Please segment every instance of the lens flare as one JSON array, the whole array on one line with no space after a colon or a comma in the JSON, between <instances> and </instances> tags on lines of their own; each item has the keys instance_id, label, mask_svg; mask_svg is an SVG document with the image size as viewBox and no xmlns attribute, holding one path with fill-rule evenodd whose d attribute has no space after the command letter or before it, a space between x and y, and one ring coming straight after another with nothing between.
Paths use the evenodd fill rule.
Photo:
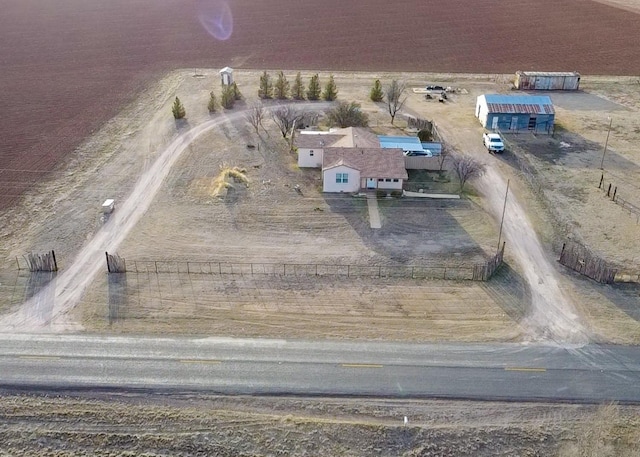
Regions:
<instances>
[{"instance_id":1,"label":"lens flare","mask_svg":"<svg viewBox=\"0 0 640 457\"><path fill-rule=\"evenodd\" d=\"M231 37L233 30L233 18L230 6L225 0L200 0L198 3L198 18L201 24L210 35L219 40L224 41Z\"/></svg>"}]
</instances>

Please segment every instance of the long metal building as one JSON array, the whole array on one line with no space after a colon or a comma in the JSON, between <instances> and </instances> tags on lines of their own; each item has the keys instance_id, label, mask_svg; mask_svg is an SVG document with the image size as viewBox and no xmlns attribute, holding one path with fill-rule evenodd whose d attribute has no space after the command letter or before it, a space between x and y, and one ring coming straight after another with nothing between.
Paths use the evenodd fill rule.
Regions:
<instances>
[{"instance_id":1,"label":"long metal building","mask_svg":"<svg viewBox=\"0 0 640 457\"><path fill-rule=\"evenodd\" d=\"M476 110L475 115L486 129L505 132L532 131L536 133L552 133L555 119L555 109L549 96L510 95L494 94L485 94L477 97Z\"/></svg>"},{"instance_id":2,"label":"long metal building","mask_svg":"<svg viewBox=\"0 0 640 457\"><path fill-rule=\"evenodd\" d=\"M526 71L517 71L514 84L516 89L523 90L578 90L580 82L580 74L576 72L548 72Z\"/></svg>"}]
</instances>

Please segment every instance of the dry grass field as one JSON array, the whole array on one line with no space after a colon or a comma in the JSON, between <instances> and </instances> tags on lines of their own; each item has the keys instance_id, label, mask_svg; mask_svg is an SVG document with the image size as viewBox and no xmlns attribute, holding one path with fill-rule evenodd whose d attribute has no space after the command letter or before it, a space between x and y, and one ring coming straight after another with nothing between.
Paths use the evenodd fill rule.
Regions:
<instances>
[{"instance_id":1,"label":"dry grass field","mask_svg":"<svg viewBox=\"0 0 640 457\"><path fill-rule=\"evenodd\" d=\"M638 454L638 413L636 407L519 404L397 400L215 397L185 395L151 399L141 395L48 395L7 395L0 404L2 452L15 456L45 455L55 457L83 455L108 456L138 455L151 456L173 455L260 456L275 455L306 456L322 455L341 456L455 456L459 457L536 456L576 457L586 455L630 457Z\"/></svg>"},{"instance_id":2,"label":"dry grass field","mask_svg":"<svg viewBox=\"0 0 640 457\"><path fill-rule=\"evenodd\" d=\"M511 341L529 338L524 320L531 311L531 294L520 270L507 248L508 267L488 284L436 280L291 276L277 277L251 273L249 264L437 265L458 266L481 262L495 248L499 223L486 212L477 196L451 204L395 200L379 202L384 227L378 231L370 230L365 202L351 197L325 196L320 191L319 172L299 169L277 131L267 122L268 135L259 140L245 121L231 112L209 115L206 109L207 94L217 83L215 71L202 70L197 78L189 71L171 73L84 144L77 158L64 173L29 196L24 209L9 211L5 233L2 305L6 311L37 291L42 283L15 271L15 256L55 248L64 272L78 251L103 226L98 206L106 197L124 201L139 177L148 171L162 149L183 130L211 118L223 120L220 126L191 143L162 183L158 194L142 198L151 200L149 209L115 249L139 272L127 274L126 283L108 284L106 275L99 274L72 315L72 321L98 331L215 334L284 337L321 337L408 340ZM555 137L508 136L511 151L501 157L487 156L479 140L481 128L472 115L475 96L483 91L509 92L508 77L410 73L380 76L405 78L416 87L436 80L466 89L445 104L427 101L412 93L406 109L436 122L455 147L474 154L513 178L513 191L525 205L551 257L568 234L588 241L590 246L613 260L637 267L632 256L637 242L635 220L619 232L625 243L606 244L607 228L596 215L602 206L600 200L576 202L567 188L566 169L561 162L550 166L546 154L561 153L570 158L562 144L569 135L593 135L593 140L579 157L591 157L584 168L572 167L576 184L594 172L601 144L595 141L607 126L586 122L587 116L606 116L599 108L620 106L612 98L626 92L626 108L615 111L619 123L629 126L626 136L611 134L609 158L634 163L633 123L639 121L632 80L585 79L586 92L564 95L558 104L559 122L565 129ZM640 336L636 286L599 286L570 272L563 285L578 307L594 341L636 342ZM362 101L375 132L403 133L401 121L394 129L380 106L365 101L374 73L336 74L341 98ZM224 197L212 197L207 190L223 166L237 166L247 170L248 184L238 183ZM249 99L256 96L259 71L237 73L239 86ZM176 126L169 109L174 93L180 96L187 109L187 126ZM193 274L193 270L212 271L210 263L238 264L235 275ZM535 173L523 174L515 160L516 153L530 160ZM609 220L627 221L628 213L611 202ZM42 316L51 316L52 308L39 309ZM540 141L548 145L545 154L536 146ZM153 263L160 261L160 273ZM249 150L247 144L261 145Z\"/></svg>"}]
</instances>

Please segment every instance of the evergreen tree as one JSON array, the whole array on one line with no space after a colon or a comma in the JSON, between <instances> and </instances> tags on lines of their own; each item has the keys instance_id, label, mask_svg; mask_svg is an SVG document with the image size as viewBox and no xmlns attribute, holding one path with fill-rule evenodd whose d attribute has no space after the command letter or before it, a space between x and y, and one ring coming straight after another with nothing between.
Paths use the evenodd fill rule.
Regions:
<instances>
[{"instance_id":1,"label":"evergreen tree","mask_svg":"<svg viewBox=\"0 0 640 457\"><path fill-rule=\"evenodd\" d=\"M273 86L269 75L265 69L264 74L260 76L260 81L259 85L258 94L259 98L264 99L268 99L272 98L273 90Z\"/></svg>"},{"instance_id":2,"label":"evergreen tree","mask_svg":"<svg viewBox=\"0 0 640 457\"><path fill-rule=\"evenodd\" d=\"M279 71L276 82L274 85L274 94L275 98L280 100L287 99L289 95L289 83L284 75L283 71Z\"/></svg>"},{"instance_id":3,"label":"evergreen tree","mask_svg":"<svg viewBox=\"0 0 640 457\"><path fill-rule=\"evenodd\" d=\"M374 84L370 92L370 99L374 102L380 102L383 100L384 96L384 92L382 88L381 83L379 79L377 79L374 83Z\"/></svg>"},{"instance_id":4,"label":"evergreen tree","mask_svg":"<svg viewBox=\"0 0 640 457\"><path fill-rule=\"evenodd\" d=\"M218 104L217 101L216 97L214 91L210 92L210 98L207 106L210 113L215 112Z\"/></svg>"},{"instance_id":5,"label":"evergreen tree","mask_svg":"<svg viewBox=\"0 0 640 457\"><path fill-rule=\"evenodd\" d=\"M242 95L235 81L232 85L233 93L235 101L236 100L240 100L242 99Z\"/></svg>"},{"instance_id":6,"label":"evergreen tree","mask_svg":"<svg viewBox=\"0 0 640 457\"><path fill-rule=\"evenodd\" d=\"M292 98L296 100L304 100L305 96L305 90L300 71L298 72L295 79L291 92Z\"/></svg>"},{"instance_id":7,"label":"evergreen tree","mask_svg":"<svg viewBox=\"0 0 640 457\"><path fill-rule=\"evenodd\" d=\"M176 97L172 107L172 112L175 119L181 119L185 117L186 115L186 111L183 105L177 96Z\"/></svg>"},{"instance_id":8,"label":"evergreen tree","mask_svg":"<svg viewBox=\"0 0 640 457\"><path fill-rule=\"evenodd\" d=\"M336 85L334 79L333 75L330 75L327 83L326 83L322 97L326 101L332 101L336 99L338 93Z\"/></svg>"},{"instance_id":9,"label":"evergreen tree","mask_svg":"<svg viewBox=\"0 0 640 457\"><path fill-rule=\"evenodd\" d=\"M320 82L318 74L314 74L311 78L306 94L308 100L313 101L319 100L321 92Z\"/></svg>"},{"instance_id":10,"label":"evergreen tree","mask_svg":"<svg viewBox=\"0 0 640 457\"><path fill-rule=\"evenodd\" d=\"M227 85L223 87L221 98L221 104L223 108L228 109L232 109L234 106L236 98L235 97L235 91L232 85Z\"/></svg>"}]
</instances>

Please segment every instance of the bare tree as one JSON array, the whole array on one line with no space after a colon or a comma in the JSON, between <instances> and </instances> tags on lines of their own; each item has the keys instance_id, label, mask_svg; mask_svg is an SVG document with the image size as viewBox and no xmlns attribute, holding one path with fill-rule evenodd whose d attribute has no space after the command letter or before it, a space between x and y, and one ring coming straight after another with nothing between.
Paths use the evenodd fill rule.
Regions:
<instances>
[{"instance_id":1,"label":"bare tree","mask_svg":"<svg viewBox=\"0 0 640 457\"><path fill-rule=\"evenodd\" d=\"M454 155L452 160L453 168L460 182L460 192L462 192L467 181L475 179L484 175L486 169L485 165L468 155L461 154L459 155Z\"/></svg>"},{"instance_id":2,"label":"bare tree","mask_svg":"<svg viewBox=\"0 0 640 457\"><path fill-rule=\"evenodd\" d=\"M404 106L407 96L405 92L406 90L406 83L394 79L386 88L385 93L385 100L391 119L391 123L393 126L396 115Z\"/></svg>"},{"instance_id":3,"label":"bare tree","mask_svg":"<svg viewBox=\"0 0 640 457\"><path fill-rule=\"evenodd\" d=\"M349 127L364 127L368 126L368 115L361 110L361 105L356 102L347 102L341 101L333 108L326 111L327 119L330 125L342 128Z\"/></svg>"},{"instance_id":4,"label":"bare tree","mask_svg":"<svg viewBox=\"0 0 640 457\"><path fill-rule=\"evenodd\" d=\"M438 156L439 172L440 173L442 173L445 161L446 161L449 156L451 152L451 147L444 143L442 143L440 156Z\"/></svg>"},{"instance_id":5,"label":"bare tree","mask_svg":"<svg viewBox=\"0 0 640 457\"><path fill-rule=\"evenodd\" d=\"M261 126L264 130L264 127L261 125L265 115L265 110L262 103L259 102L250 104L249 110L245 114L245 118L248 123L253 127L257 135L260 136L259 130Z\"/></svg>"},{"instance_id":6,"label":"bare tree","mask_svg":"<svg viewBox=\"0 0 640 457\"><path fill-rule=\"evenodd\" d=\"M300 118L302 118L303 114L291 105L284 105L272 111L272 117L274 121L280 130L284 139L288 134L297 123Z\"/></svg>"}]
</instances>

